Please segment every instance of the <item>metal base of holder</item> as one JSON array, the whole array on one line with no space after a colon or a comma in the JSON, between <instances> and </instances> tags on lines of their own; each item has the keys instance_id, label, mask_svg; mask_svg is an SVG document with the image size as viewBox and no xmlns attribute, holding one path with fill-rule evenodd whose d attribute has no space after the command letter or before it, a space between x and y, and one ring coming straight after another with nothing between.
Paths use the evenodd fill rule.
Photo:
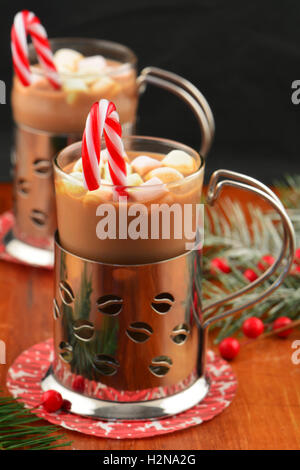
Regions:
<instances>
[{"instance_id":1,"label":"metal base of holder","mask_svg":"<svg viewBox=\"0 0 300 470\"><path fill-rule=\"evenodd\" d=\"M41 384L43 391L52 389L61 393L64 399L69 400L72 405L71 412L80 415L103 420L119 420L123 421L140 420L150 420L167 417L184 411L194 406L203 400L210 388L210 383L208 377L200 377L195 383L185 390L164 398L138 402L114 402L91 398L73 391L63 386L58 382L53 373L52 367L50 367Z\"/></svg>"},{"instance_id":2,"label":"metal base of holder","mask_svg":"<svg viewBox=\"0 0 300 470\"><path fill-rule=\"evenodd\" d=\"M39 248L28 244L21 241L15 237L11 229L4 237L3 242L6 252L13 257L18 260L36 267L53 267L54 263L54 252L51 250Z\"/></svg>"}]
</instances>

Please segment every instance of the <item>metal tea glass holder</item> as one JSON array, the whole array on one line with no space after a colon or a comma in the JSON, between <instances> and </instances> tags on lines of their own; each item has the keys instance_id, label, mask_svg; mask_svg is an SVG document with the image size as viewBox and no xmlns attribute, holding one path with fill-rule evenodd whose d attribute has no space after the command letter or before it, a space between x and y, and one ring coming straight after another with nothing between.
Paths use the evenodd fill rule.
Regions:
<instances>
[{"instance_id":1,"label":"metal tea glass holder","mask_svg":"<svg viewBox=\"0 0 300 470\"><path fill-rule=\"evenodd\" d=\"M85 259L66 250L60 243L58 232L55 241L55 289L53 305L54 325L54 359L42 383L43 390L55 389L72 403L71 412L103 420L141 420L161 418L179 413L201 402L209 391L210 383L205 371L207 335L209 325L242 311L263 300L278 288L288 273L293 260L295 239L293 227L285 210L277 196L267 187L253 178L227 170L218 170L212 175L208 186L207 203L212 205L219 198L224 187L235 187L261 197L277 212L283 227L282 247L277 259L258 279L226 297L203 308L201 300L201 283L203 275L201 268L201 250L192 250L174 258L152 263L136 265L109 264ZM197 117L202 131L202 150L208 151L213 133L213 122L197 90L178 77L157 69L146 69L141 76L141 84L150 83L172 91L183 99L191 106ZM276 273L278 278L254 299L215 315L218 308L252 290Z\"/></svg>"}]
</instances>

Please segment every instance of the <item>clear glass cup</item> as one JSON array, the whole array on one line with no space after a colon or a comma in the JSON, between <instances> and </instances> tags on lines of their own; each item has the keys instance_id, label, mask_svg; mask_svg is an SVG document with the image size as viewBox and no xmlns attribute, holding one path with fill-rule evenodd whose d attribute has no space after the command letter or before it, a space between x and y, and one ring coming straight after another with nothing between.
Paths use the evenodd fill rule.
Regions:
<instances>
[{"instance_id":1,"label":"clear glass cup","mask_svg":"<svg viewBox=\"0 0 300 470\"><path fill-rule=\"evenodd\" d=\"M113 100L117 107L124 133L131 133L135 125L138 94L136 78L136 68L137 60L135 54L125 46L116 43L94 39L78 38L68 38L64 39L54 39L50 41L53 52L63 48L71 48L87 56L102 55L112 67L101 74L85 74L81 75L69 73L60 74L65 85L62 90L54 90L48 82L40 68L38 67L34 48L30 46L30 60L34 81L28 88L22 85L16 76L13 77L12 106L15 123L15 141L12 158L14 169L14 206L15 222L12 237L12 245L6 248L12 250L12 254L27 258L25 245L51 250L53 246L53 234L56 227L55 202L53 184L52 159L56 153L67 145L81 139L87 115L93 102L103 98ZM16 241L23 243L16 252Z\"/></svg>"},{"instance_id":2,"label":"clear glass cup","mask_svg":"<svg viewBox=\"0 0 300 470\"><path fill-rule=\"evenodd\" d=\"M126 153L130 161L139 155L149 155L161 161L171 150L180 150L186 152L194 161L194 172L178 181L162 185L128 186L121 189L121 199L119 187L103 182L98 190L89 191L78 185L78 180L67 172L81 156L81 142L75 143L67 147L59 153L54 162L56 201L58 230L60 242L65 249L81 257L97 261L116 264L141 264L160 261L178 256L187 251L186 245L195 241L198 210L202 192L204 169L204 160L199 153L187 146L167 139L138 136L129 136L123 139ZM144 222L145 226L141 230L145 229L141 238L130 238L130 224L135 218L132 211L136 204L140 204L145 216ZM115 231L105 239L101 238L101 222L106 216L105 211L106 205L110 205L115 215ZM165 215L159 215L159 204L165 210L164 214L170 218L163 223L169 224L169 232L164 232L164 228L160 220L156 239L150 236L154 229L154 224ZM190 211L191 221L185 226L185 209ZM121 217L126 217L127 223L124 231L121 225ZM103 215L99 216L100 211L103 206ZM172 206L175 211L167 213Z\"/></svg>"}]
</instances>

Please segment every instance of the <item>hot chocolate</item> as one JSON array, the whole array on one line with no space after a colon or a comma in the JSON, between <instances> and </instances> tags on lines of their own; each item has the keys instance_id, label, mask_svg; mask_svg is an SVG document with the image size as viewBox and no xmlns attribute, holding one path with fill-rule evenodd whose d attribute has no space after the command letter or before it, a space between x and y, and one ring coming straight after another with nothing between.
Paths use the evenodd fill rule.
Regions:
<instances>
[{"instance_id":1,"label":"hot chocolate","mask_svg":"<svg viewBox=\"0 0 300 470\"><path fill-rule=\"evenodd\" d=\"M195 238L197 218L197 206L200 202L204 171L202 158L190 148L167 140L142 137L124 138L126 152L127 168L127 185L124 189L113 186L110 180L106 159L106 150L102 150L100 170L101 184L99 189L91 191L84 188L81 158L81 142L74 144L61 151L55 162L55 181L58 227L60 243L67 250L81 257L106 263L119 264L140 264L156 262L175 257L187 251L187 243L191 243Z\"/></svg>"},{"instance_id":2,"label":"hot chocolate","mask_svg":"<svg viewBox=\"0 0 300 470\"><path fill-rule=\"evenodd\" d=\"M29 87L25 87L15 75L12 92L12 103L14 118L17 123L23 126L37 130L60 134L75 133L82 133L87 115L92 104L99 99L104 98L114 101L118 107L121 123L134 124L137 101L136 73L130 64L123 64L117 61L105 60L101 55L79 59L75 71L68 70L61 72L62 88L58 90L54 89L44 75L40 67L36 65L32 67L33 75L33 82ZM71 52L82 55L70 49L62 49L57 52L62 53L66 60ZM90 72L88 67L90 62Z\"/></svg>"}]
</instances>

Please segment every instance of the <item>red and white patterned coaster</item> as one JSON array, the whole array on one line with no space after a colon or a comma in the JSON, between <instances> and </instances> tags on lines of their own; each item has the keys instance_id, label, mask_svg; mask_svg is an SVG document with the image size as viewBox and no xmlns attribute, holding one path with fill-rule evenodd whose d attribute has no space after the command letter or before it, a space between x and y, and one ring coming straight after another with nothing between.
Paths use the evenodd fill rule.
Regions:
<instances>
[{"instance_id":1,"label":"red and white patterned coaster","mask_svg":"<svg viewBox=\"0 0 300 470\"><path fill-rule=\"evenodd\" d=\"M118 439L151 437L156 435L165 434L195 426L211 419L223 411L233 400L237 386L237 381L230 365L211 351L207 351L207 373L212 381L209 393L201 403L186 411L175 416L153 421L110 422L96 420L64 412L48 413L41 409L33 410L37 415L52 423L71 430L94 436ZM22 400L27 408L31 408L39 404L43 393L40 384L53 358L53 341L51 339L35 345L21 354L15 361L8 371L7 386L12 395Z\"/></svg>"},{"instance_id":2,"label":"red and white patterned coaster","mask_svg":"<svg viewBox=\"0 0 300 470\"><path fill-rule=\"evenodd\" d=\"M32 265L24 261L14 258L13 256L6 252L6 248L3 242L4 238L9 231L13 228L15 221L15 219L12 211L8 211L3 213L0 215L0 259L18 264L27 265ZM43 266L43 268L49 269L53 269L53 266Z\"/></svg>"}]
</instances>

